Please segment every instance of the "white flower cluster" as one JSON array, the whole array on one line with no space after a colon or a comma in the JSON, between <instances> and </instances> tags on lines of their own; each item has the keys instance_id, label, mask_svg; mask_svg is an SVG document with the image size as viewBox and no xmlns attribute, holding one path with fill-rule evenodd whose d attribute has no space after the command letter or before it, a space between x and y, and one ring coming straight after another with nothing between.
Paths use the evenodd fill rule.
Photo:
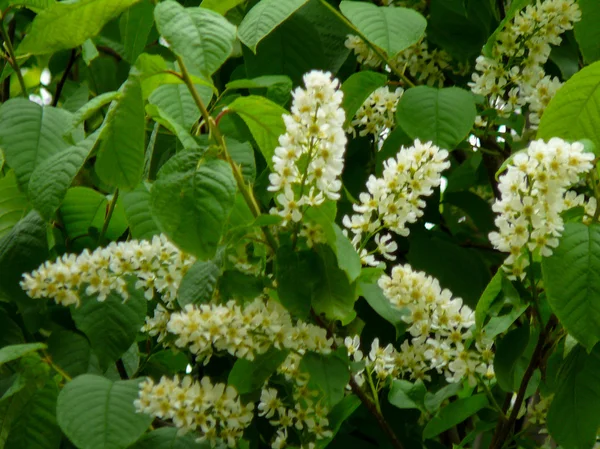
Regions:
<instances>
[{"instance_id":1,"label":"white flower cluster","mask_svg":"<svg viewBox=\"0 0 600 449\"><path fill-rule=\"evenodd\" d=\"M474 347L469 345L474 341L471 329L475 323L474 312L458 298L454 298L449 290L441 288L438 280L421 272L415 271L408 265L398 265L393 268L391 276L383 275L378 282L384 294L393 306L409 311L404 320L410 325L407 330L411 336L410 340L405 340L397 353L393 347L381 348L375 342L369 355L378 376L385 376L397 369L403 375L408 375L414 379L429 379L427 372L432 369L444 374L447 381L453 383L467 379L470 385L476 385L479 376L490 378L493 374L491 342L476 341Z\"/></svg>"},{"instance_id":2,"label":"white flower cluster","mask_svg":"<svg viewBox=\"0 0 600 449\"><path fill-rule=\"evenodd\" d=\"M570 144L559 138L553 138L547 143L541 140L531 142L526 151L515 154L505 173L500 177L499 188L502 197L495 202L492 208L498 215L494 221L499 231L490 233L489 238L496 249L510 254L505 261L504 268L509 274L510 279L524 278L525 268L529 265L528 252L539 251L542 256L549 256L558 244L558 240L563 230L563 221L561 214L569 204L580 205L573 194L566 196L568 187L578 182L580 175L592 168L593 153L585 152L583 144L577 142Z\"/></svg>"},{"instance_id":3,"label":"white flower cluster","mask_svg":"<svg viewBox=\"0 0 600 449\"><path fill-rule=\"evenodd\" d=\"M561 41L561 34L573 28L573 24L580 20L581 13L575 0L537 0L535 4L529 5L515 16L498 35L492 50L492 57L481 56L477 58L476 71L472 76L471 88L474 93L488 97L490 106L498 110L503 116L522 106L529 105L531 124L536 125L549 101L561 85L559 79L546 76L543 66L549 58L552 45L559 45Z\"/></svg>"},{"instance_id":4,"label":"white flower cluster","mask_svg":"<svg viewBox=\"0 0 600 449\"><path fill-rule=\"evenodd\" d=\"M269 348L288 349L301 353L311 351L326 354L331 352L332 340L327 338L326 330L314 325L300 321L293 323L290 315L281 305L272 301L265 303L263 299L259 298L242 306L231 300L224 305L218 304L187 305L183 311L171 314L167 327L168 333L176 335L175 346L188 349L200 360L204 359L206 364L214 352L227 352L235 357L253 360L256 355L265 353Z\"/></svg>"},{"instance_id":5,"label":"white flower cluster","mask_svg":"<svg viewBox=\"0 0 600 449\"><path fill-rule=\"evenodd\" d=\"M137 412L166 420L172 420L175 426L185 432L197 432L201 435L196 441L201 442L207 441L214 447L221 444L226 444L229 448L234 448L253 418L254 403L242 404L235 388L221 383L213 384L208 377L204 377L200 382L194 381L191 377L187 376L180 381L178 377L171 379L164 377L157 383L148 378L140 384L139 397L134 402Z\"/></svg>"},{"instance_id":6,"label":"white flower cluster","mask_svg":"<svg viewBox=\"0 0 600 449\"><path fill-rule=\"evenodd\" d=\"M332 80L330 72L312 71L304 75L305 89L299 87L293 92L292 115L283 115L287 133L279 137L279 144L273 157L273 172L269 177L270 182L269 191L280 192L275 199L278 207L272 209L270 213L280 215L284 220L283 225L290 221L300 222L304 207L321 205L326 199L337 200L342 185L340 178L343 169L345 148L347 140L343 127L346 115L341 107L343 92L339 90L340 82L336 79Z\"/></svg>"},{"instance_id":7,"label":"white flower cluster","mask_svg":"<svg viewBox=\"0 0 600 449\"><path fill-rule=\"evenodd\" d=\"M377 141L385 130L393 128L395 123L395 115L397 104L404 91L402 88L398 88L393 91L388 87L380 87L374 91L360 107L351 123L351 131L356 134L356 129L360 128L359 135L364 136L372 134Z\"/></svg>"},{"instance_id":8,"label":"white flower cluster","mask_svg":"<svg viewBox=\"0 0 600 449\"><path fill-rule=\"evenodd\" d=\"M422 83L432 86L436 85L441 87L445 80L444 70L450 69L451 58L445 51L436 49L430 49L426 38L402 51L390 62L397 68L402 71L407 70L413 78ZM345 42L345 46L354 52L359 63L367 67L379 67L384 63L381 59L360 37L353 35L348 35Z\"/></svg>"},{"instance_id":9,"label":"white flower cluster","mask_svg":"<svg viewBox=\"0 0 600 449\"><path fill-rule=\"evenodd\" d=\"M441 172L449 167L448 152L437 147L430 142L422 143L416 139L413 146L401 149L395 158L391 158L384 162L383 174L381 179L371 175L366 184L368 192L361 193L359 197L360 203L352 206L356 214L343 217L343 225L353 233L352 242L359 251L364 264L376 266L378 263L373 254L368 252L364 247L368 240L374 236L377 246L376 251L389 260L396 260L392 253L398 248L390 234L380 235L379 231L386 228L402 236L407 236L409 232L406 224L413 223L422 216L425 203L422 197L431 195L434 188L441 184Z\"/></svg>"},{"instance_id":10,"label":"white flower cluster","mask_svg":"<svg viewBox=\"0 0 600 449\"><path fill-rule=\"evenodd\" d=\"M168 241L165 235L153 237L151 242L134 240L127 242L112 243L104 248L99 248L91 252L85 249L81 255L64 255L53 262L48 261L31 273L24 274L20 285L31 298L53 298L56 303L68 306L72 304L79 305L82 291L88 296L96 296L98 301L104 301L109 294L114 293L119 294L124 300L128 299L127 279L131 277L136 278L135 289L143 289L146 299L152 299L156 292L160 293L164 302L169 305L174 301L181 281L186 272L195 260L192 256L186 255Z\"/></svg>"}]
</instances>

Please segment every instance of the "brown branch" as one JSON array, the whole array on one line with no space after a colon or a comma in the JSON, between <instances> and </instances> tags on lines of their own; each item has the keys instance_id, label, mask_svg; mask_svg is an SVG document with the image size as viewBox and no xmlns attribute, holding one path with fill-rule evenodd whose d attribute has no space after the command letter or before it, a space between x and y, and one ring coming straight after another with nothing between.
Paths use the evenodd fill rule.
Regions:
<instances>
[{"instance_id":1,"label":"brown branch","mask_svg":"<svg viewBox=\"0 0 600 449\"><path fill-rule=\"evenodd\" d=\"M60 80L57 85L52 104L52 106L57 107L63 88L77 58L77 50L73 49L64 72Z\"/></svg>"}]
</instances>

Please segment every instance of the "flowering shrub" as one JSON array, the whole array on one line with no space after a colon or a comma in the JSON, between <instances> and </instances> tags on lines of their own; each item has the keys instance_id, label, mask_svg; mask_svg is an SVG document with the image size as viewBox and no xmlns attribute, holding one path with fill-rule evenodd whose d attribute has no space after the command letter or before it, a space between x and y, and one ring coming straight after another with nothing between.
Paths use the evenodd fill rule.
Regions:
<instances>
[{"instance_id":1,"label":"flowering shrub","mask_svg":"<svg viewBox=\"0 0 600 449\"><path fill-rule=\"evenodd\" d=\"M369 448L578 449L600 447L600 348L600 235L599 214L600 96L599 3L595 0L72 0L0 0L3 71L0 89L0 448L15 449Z\"/></svg>"}]
</instances>

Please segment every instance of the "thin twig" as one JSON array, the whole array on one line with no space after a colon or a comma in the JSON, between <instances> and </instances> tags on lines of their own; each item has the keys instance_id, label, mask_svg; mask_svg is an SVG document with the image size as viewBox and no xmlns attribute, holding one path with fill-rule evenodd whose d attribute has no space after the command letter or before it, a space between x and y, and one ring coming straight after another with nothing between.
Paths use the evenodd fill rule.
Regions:
<instances>
[{"instance_id":1,"label":"thin twig","mask_svg":"<svg viewBox=\"0 0 600 449\"><path fill-rule=\"evenodd\" d=\"M77 49L72 49L67 65L63 74L57 85L52 104L55 108L57 106L63 89L67 79L75 62L77 58Z\"/></svg>"},{"instance_id":2,"label":"thin twig","mask_svg":"<svg viewBox=\"0 0 600 449\"><path fill-rule=\"evenodd\" d=\"M8 55L8 62L12 67L16 74L21 88L22 93L25 98L29 98L28 97L27 91L24 79L17 61L12 43L5 29L4 22L4 17L0 17L0 33L4 41Z\"/></svg>"},{"instance_id":3,"label":"thin twig","mask_svg":"<svg viewBox=\"0 0 600 449\"><path fill-rule=\"evenodd\" d=\"M116 205L118 199L119 191L120 190L116 189L115 190L113 197L109 204L109 208L106 215L101 232L98 239L99 243L102 243L106 233Z\"/></svg>"},{"instance_id":4,"label":"thin twig","mask_svg":"<svg viewBox=\"0 0 600 449\"><path fill-rule=\"evenodd\" d=\"M120 357L115 363L115 365L119 374L120 378L123 380L128 380L129 378L123 361Z\"/></svg>"}]
</instances>

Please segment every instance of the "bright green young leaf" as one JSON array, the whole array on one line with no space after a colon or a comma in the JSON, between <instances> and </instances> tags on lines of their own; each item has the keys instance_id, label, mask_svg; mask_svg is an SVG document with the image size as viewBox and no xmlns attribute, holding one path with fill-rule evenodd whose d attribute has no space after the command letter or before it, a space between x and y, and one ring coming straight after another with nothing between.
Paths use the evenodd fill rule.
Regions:
<instances>
[{"instance_id":1,"label":"bright green young leaf","mask_svg":"<svg viewBox=\"0 0 600 449\"><path fill-rule=\"evenodd\" d=\"M50 107L42 107L37 104L21 98L15 98L4 103L0 108L0 146L3 150L8 165L13 168L19 183L24 190L28 187L29 179L35 168L45 160L69 147L68 143L63 139L63 135L71 125L71 115L66 111Z\"/></svg>"},{"instance_id":2,"label":"bright green young leaf","mask_svg":"<svg viewBox=\"0 0 600 449\"><path fill-rule=\"evenodd\" d=\"M124 449L136 441L146 430L152 421L152 417L140 413L136 413L133 402L138 396L138 389L139 379L113 382L106 378L98 375L85 374L76 378L65 386L59 395L57 405L57 414L58 422L62 430L79 449Z\"/></svg>"},{"instance_id":3,"label":"bright green young leaf","mask_svg":"<svg viewBox=\"0 0 600 449\"><path fill-rule=\"evenodd\" d=\"M46 345L42 343L29 343L25 344L20 344L16 345L6 346L0 349L0 365L20 358L29 353L44 349L46 348Z\"/></svg>"},{"instance_id":4,"label":"bright green young leaf","mask_svg":"<svg viewBox=\"0 0 600 449\"><path fill-rule=\"evenodd\" d=\"M582 347L578 346L571 351L561 367L559 384L547 415L547 426L550 434L554 440L564 448L575 448L580 449L593 447L596 440L597 429L600 425L600 348L596 347L589 355Z\"/></svg>"},{"instance_id":5,"label":"bright green young leaf","mask_svg":"<svg viewBox=\"0 0 600 449\"><path fill-rule=\"evenodd\" d=\"M154 22L154 8L153 3L149 0L142 0L127 10L121 15L119 24L124 53L127 61L131 63L135 63L137 58L144 50L151 30Z\"/></svg>"},{"instance_id":6,"label":"bright green young leaf","mask_svg":"<svg viewBox=\"0 0 600 449\"><path fill-rule=\"evenodd\" d=\"M87 373L90 367L90 358L92 355L90 343L84 335L73 331L65 330L59 330L52 333L48 341L48 352L54 364L58 366L65 372L72 377Z\"/></svg>"},{"instance_id":7,"label":"bright green young leaf","mask_svg":"<svg viewBox=\"0 0 600 449\"><path fill-rule=\"evenodd\" d=\"M248 96L238 98L228 105L228 109L238 114L244 121L250 130L254 138L268 165L272 168L272 159L275 149L278 145L278 140L279 136L285 133L285 127L283 119L283 115L288 113L285 109L273 102L263 97L255 96Z\"/></svg>"},{"instance_id":8,"label":"bright green young leaf","mask_svg":"<svg viewBox=\"0 0 600 449\"><path fill-rule=\"evenodd\" d=\"M146 315L147 303L142 291L129 288L130 296L125 303L119 294L112 293L103 301L98 301L96 295L82 297L80 306L71 309L71 314L78 329L87 336L103 370L123 355L135 340L136 335L144 323L144 319Z\"/></svg>"},{"instance_id":9,"label":"bright green young leaf","mask_svg":"<svg viewBox=\"0 0 600 449\"><path fill-rule=\"evenodd\" d=\"M100 133L95 132L79 143L65 150L50 157L36 167L30 178L28 191L32 204L45 218L50 219L60 205L75 177L82 167L89 154L96 143Z\"/></svg>"},{"instance_id":10,"label":"bright green young leaf","mask_svg":"<svg viewBox=\"0 0 600 449\"><path fill-rule=\"evenodd\" d=\"M289 351L281 351L273 348L263 354L256 356L254 360L250 361L241 358L236 361L228 377L228 384L234 386L239 394L245 394L260 390L263 385L284 361L287 357Z\"/></svg>"},{"instance_id":11,"label":"bright green young leaf","mask_svg":"<svg viewBox=\"0 0 600 449\"><path fill-rule=\"evenodd\" d=\"M202 0L201 7L212 10L220 14L225 15L228 11L245 2L247 0Z\"/></svg>"},{"instance_id":12,"label":"bright green young leaf","mask_svg":"<svg viewBox=\"0 0 600 449\"><path fill-rule=\"evenodd\" d=\"M183 250L195 255L201 260L209 259L214 255L227 219L234 203L236 188L235 180L228 164L220 160L201 160L195 169L184 171L176 171L167 175L161 175L154 185L151 192L151 208L152 214L160 229L177 245Z\"/></svg>"},{"instance_id":13,"label":"bright green young leaf","mask_svg":"<svg viewBox=\"0 0 600 449\"><path fill-rule=\"evenodd\" d=\"M135 77L131 77L123 85L120 91L122 95L117 101L113 103L107 115L95 166L96 172L102 181L114 187L131 190L139 184L143 171L145 144L145 114L140 81Z\"/></svg>"},{"instance_id":14,"label":"bright green young leaf","mask_svg":"<svg viewBox=\"0 0 600 449\"><path fill-rule=\"evenodd\" d=\"M477 394L472 396L456 400L445 407L435 416L428 422L423 431L423 438L428 439L432 438L462 422L488 405L488 400L485 394Z\"/></svg>"},{"instance_id":15,"label":"bright green young leaf","mask_svg":"<svg viewBox=\"0 0 600 449\"><path fill-rule=\"evenodd\" d=\"M220 274L220 269L213 261L198 261L191 266L183 278L179 287L177 294L177 301L182 308L189 304L200 304L209 302L212 297L215 288Z\"/></svg>"},{"instance_id":16,"label":"bright green young leaf","mask_svg":"<svg viewBox=\"0 0 600 449\"><path fill-rule=\"evenodd\" d=\"M300 364L300 370L309 374L309 385L311 388L321 392L324 405L331 408L343 399L345 387L349 380L350 374L347 365L337 353L333 353L327 356L309 352L302 357Z\"/></svg>"},{"instance_id":17,"label":"bright green young leaf","mask_svg":"<svg viewBox=\"0 0 600 449\"><path fill-rule=\"evenodd\" d=\"M598 105L600 98L600 61L586 67L570 78L551 100L542 117L536 137L546 140L556 136L569 140L579 140L585 138L590 139L596 146L600 148L600 109Z\"/></svg>"},{"instance_id":18,"label":"bright green young leaf","mask_svg":"<svg viewBox=\"0 0 600 449\"><path fill-rule=\"evenodd\" d=\"M416 43L423 37L427 23L424 17L414 10L400 7L379 7L371 3L352 1L342 1L339 8L342 12L371 43L379 47L390 57L394 57L401 51Z\"/></svg>"},{"instance_id":19,"label":"bright green young leaf","mask_svg":"<svg viewBox=\"0 0 600 449\"><path fill-rule=\"evenodd\" d=\"M451 150L455 149L457 144L467 137L475 121L476 113L474 98L470 92L456 87L445 88L441 89L425 86L419 86L407 90L399 101L396 112L397 122L412 139L419 139L424 142L430 141L444 149Z\"/></svg>"},{"instance_id":20,"label":"bright green young leaf","mask_svg":"<svg viewBox=\"0 0 600 449\"><path fill-rule=\"evenodd\" d=\"M353 119L355 114L372 92L378 88L384 86L387 81L387 77L383 74L369 71L361 71L351 75L340 87L344 94L342 105L346 115L344 127L348 127Z\"/></svg>"},{"instance_id":21,"label":"bright green young leaf","mask_svg":"<svg viewBox=\"0 0 600 449\"><path fill-rule=\"evenodd\" d=\"M46 9L56 3L56 0L0 0L0 10L3 10L8 7L13 7L17 8L20 7L24 7L38 13Z\"/></svg>"},{"instance_id":22,"label":"bright green young leaf","mask_svg":"<svg viewBox=\"0 0 600 449\"><path fill-rule=\"evenodd\" d=\"M0 238L7 234L18 221L25 216L30 207L27 201L27 196L21 192L18 186L14 171L10 170L4 177L0 179Z\"/></svg>"},{"instance_id":23,"label":"bright green young leaf","mask_svg":"<svg viewBox=\"0 0 600 449\"><path fill-rule=\"evenodd\" d=\"M598 302L600 291L600 225L594 224L589 226L579 223L566 223L564 231L558 246L550 257L542 259L542 270L547 300L560 322L570 334L589 350L600 340L600 306Z\"/></svg>"},{"instance_id":24,"label":"bright green young leaf","mask_svg":"<svg viewBox=\"0 0 600 449\"><path fill-rule=\"evenodd\" d=\"M248 47L255 53L258 43L297 10L305 4L308 0L260 0L246 15L239 26L238 32L238 36L241 42Z\"/></svg>"},{"instance_id":25,"label":"bright green young leaf","mask_svg":"<svg viewBox=\"0 0 600 449\"><path fill-rule=\"evenodd\" d=\"M171 48L178 56L182 57L189 70L194 74L209 77L226 61L232 52L236 34L236 27L218 13L207 9L194 7L185 8L175 1L169 0L159 3L156 7L154 13L156 24L160 33L171 46Z\"/></svg>"},{"instance_id":26,"label":"bright green young leaf","mask_svg":"<svg viewBox=\"0 0 600 449\"><path fill-rule=\"evenodd\" d=\"M76 2L57 2L39 13L34 20L29 31L17 49L17 54L45 54L76 47L84 43L87 39L95 36L101 31L105 24L140 0L81 0Z\"/></svg>"}]
</instances>

